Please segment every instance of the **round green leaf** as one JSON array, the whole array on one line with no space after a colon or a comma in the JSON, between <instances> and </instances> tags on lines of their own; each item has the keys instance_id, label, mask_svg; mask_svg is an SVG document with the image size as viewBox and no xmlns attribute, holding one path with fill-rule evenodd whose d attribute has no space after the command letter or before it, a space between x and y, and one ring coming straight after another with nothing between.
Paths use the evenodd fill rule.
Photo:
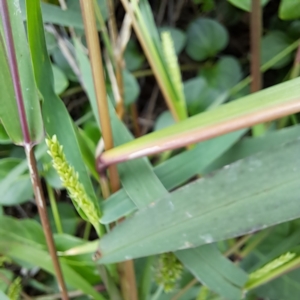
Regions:
<instances>
[{"instance_id":1,"label":"round green leaf","mask_svg":"<svg viewBox=\"0 0 300 300\"><path fill-rule=\"evenodd\" d=\"M69 84L67 77L65 75L62 70L55 65L52 65L53 74L54 78L54 85L55 93L59 95L60 94L64 91L65 91Z\"/></svg>"},{"instance_id":2,"label":"round green leaf","mask_svg":"<svg viewBox=\"0 0 300 300\"><path fill-rule=\"evenodd\" d=\"M251 10L251 1L253 0L228 0L228 2L229 2L233 5L243 10L250 12ZM266 5L269 1L270 0L261 0L262 6ZM291 0L286 0L289 1Z\"/></svg>"},{"instance_id":3,"label":"round green leaf","mask_svg":"<svg viewBox=\"0 0 300 300\"><path fill-rule=\"evenodd\" d=\"M124 53L124 58L126 63L126 67L129 71L133 71L138 69L141 68L145 60L145 58L141 51L138 47L136 42L134 40L130 40L128 43Z\"/></svg>"},{"instance_id":4,"label":"round green leaf","mask_svg":"<svg viewBox=\"0 0 300 300\"><path fill-rule=\"evenodd\" d=\"M49 53L51 53L58 47L56 38L55 38L54 34L51 33L47 31L45 31L45 36L47 49Z\"/></svg>"},{"instance_id":5,"label":"round green leaf","mask_svg":"<svg viewBox=\"0 0 300 300\"><path fill-rule=\"evenodd\" d=\"M184 82L184 91L187 105L188 111L190 115L194 115L204 110L216 99L219 93L216 89L210 88L205 78L196 77L191 79Z\"/></svg>"},{"instance_id":6,"label":"round green leaf","mask_svg":"<svg viewBox=\"0 0 300 300\"><path fill-rule=\"evenodd\" d=\"M5 129L3 125L0 122L0 144L11 144L12 142L7 134Z\"/></svg>"},{"instance_id":7,"label":"round green leaf","mask_svg":"<svg viewBox=\"0 0 300 300\"><path fill-rule=\"evenodd\" d=\"M206 59L206 58L215 56L218 52L222 50L227 46L228 42L228 33L224 26L217 22L211 19L204 18L200 18L193 22L192 22L188 28L187 35L187 45L186 50L189 56L193 59L199 61Z\"/></svg>"},{"instance_id":8,"label":"round green leaf","mask_svg":"<svg viewBox=\"0 0 300 300\"><path fill-rule=\"evenodd\" d=\"M69 80L77 82L78 81L77 77L74 73L69 64L62 53L59 48L55 48L51 54L56 66L60 68L62 70Z\"/></svg>"},{"instance_id":9,"label":"round green leaf","mask_svg":"<svg viewBox=\"0 0 300 300\"><path fill-rule=\"evenodd\" d=\"M300 4L300 0L281 0L279 10L279 17L284 20L290 20L300 18L300 8L299 10Z\"/></svg>"},{"instance_id":10,"label":"round green leaf","mask_svg":"<svg viewBox=\"0 0 300 300\"><path fill-rule=\"evenodd\" d=\"M136 79L130 72L125 69L123 71L124 91L124 101L125 105L129 105L135 102L137 99L140 93L140 88Z\"/></svg>"},{"instance_id":11,"label":"round green leaf","mask_svg":"<svg viewBox=\"0 0 300 300\"><path fill-rule=\"evenodd\" d=\"M261 48L261 56L262 64L266 63L268 61L276 55L282 51L291 44L291 41L288 36L284 33L280 31L273 31L264 36L262 40ZM274 69L279 69L287 65L292 59L292 54L289 54L282 59L271 68Z\"/></svg>"},{"instance_id":12,"label":"round green leaf","mask_svg":"<svg viewBox=\"0 0 300 300\"><path fill-rule=\"evenodd\" d=\"M162 113L158 116L158 117L155 123L154 127L154 131L157 131L167 127L171 125L175 124L175 121L170 111L166 111Z\"/></svg>"},{"instance_id":13,"label":"round green leaf","mask_svg":"<svg viewBox=\"0 0 300 300\"><path fill-rule=\"evenodd\" d=\"M212 66L207 66L200 70L201 76L205 77L210 87L217 89L221 91L225 91L230 89L240 81L242 77L241 67L238 60L231 56L223 56L217 63Z\"/></svg>"},{"instance_id":14,"label":"round green leaf","mask_svg":"<svg viewBox=\"0 0 300 300\"><path fill-rule=\"evenodd\" d=\"M183 31L173 27L169 27L165 26L167 27L162 27L158 28L159 33L161 34L161 32L166 31L170 32L174 45L175 50L176 54L179 54L183 49L186 43L187 38L185 33Z\"/></svg>"},{"instance_id":15,"label":"round green leaf","mask_svg":"<svg viewBox=\"0 0 300 300\"><path fill-rule=\"evenodd\" d=\"M23 203L27 201L33 197L32 185L30 179L29 174L25 174L14 179L14 180L11 184L8 189L7 188L3 193L0 189L1 198L0 196L0 205L10 206ZM15 167L22 161L22 159L12 158L6 158L0 160L0 180L5 178L6 175Z\"/></svg>"}]
</instances>

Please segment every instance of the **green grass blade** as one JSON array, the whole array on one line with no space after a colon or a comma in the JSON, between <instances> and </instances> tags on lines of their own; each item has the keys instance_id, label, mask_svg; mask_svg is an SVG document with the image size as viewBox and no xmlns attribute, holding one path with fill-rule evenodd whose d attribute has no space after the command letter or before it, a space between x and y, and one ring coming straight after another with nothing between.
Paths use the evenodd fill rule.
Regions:
<instances>
[{"instance_id":1,"label":"green grass blade","mask_svg":"<svg viewBox=\"0 0 300 300\"><path fill-rule=\"evenodd\" d=\"M233 162L246 157L262 151L271 151L271 149L279 145L290 142L300 137L300 125L295 125L297 126L288 127L277 131L271 132L262 137L254 137L256 138L248 137L244 138L244 139L236 144L230 149L203 170L205 174L209 173Z\"/></svg>"},{"instance_id":2,"label":"green grass blade","mask_svg":"<svg viewBox=\"0 0 300 300\"><path fill-rule=\"evenodd\" d=\"M31 140L34 142L39 142L43 136L43 125L39 99L34 79L32 67L30 60L28 45L24 26L20 17L21 13L18 0L14 1L8 1L8 5L11 25L15 48L17 61L21 84L22 92L26 114L27 123L29 128ZM1 74L0 77L0 105L2 109L0 111L0 117L8 134L15 144L21 144L23 140L23 135L20 125L17 107L14 92L12 85L12 81L6 57L6 53L4 43L2 38L3 34L2 22L0 22L0 57Z\"/></svg>"},{"instance_id":3,"label":"green grass blade","mask_svg":"<svg viewBox=\"0 0 300 300\"><path fill-rule=\"evenodd\" d=\"M104 164L109 164L136 158L161 152L167 150L178 148L214 137L229 132L248 127L255 124L266 121L275 119L295 112L300 111L300 103L299 99L300 89L300 77L293 80L280 84L220 106L213 110L202 113L181 122L159 131L154 132L121 146L105 152L101 159Z\"/></svg>"},{"instance_id":4,"label":"green grass blade","mask_svg":"<svg viewBox=\"0 0 300 300\"><path fill-rule=\"evenodd\" d=\"M215 245L206 245L201 247L174 252L180 260L198 280L215 292L221 295L227 299L238 300L242 299L242 289L248 278L247 274L226 258L220 254Z\"/></svg>"},{"instance_id":5,"label":"green grass blade","mask_svg":"<svg viewBox=\"0 0 300 300\"><path fill-rule=\"evenodd\" d=\"M267 152L261 153L235 163L221 170L212 176L205 177L184 187L161 199L154 204L145 209L140 211L105 236L101 240L99 249L102 254L101 262L109 263L124 260L125 256L133 258L152 254L189 248L242 235L299 217L300 213L298 202L300 187L299 183L300 167L300 159L299 155L300 141L298 140Z\"/></svg>"},{"instance_id":6,"label":"green grass blade","mask_svg":"<svg viewBox=\"0 0 300 300\"><path fill-rule=\"evenodd\" d=\"M55 93L53 75L50 60L46 48L43 25L40 7L40 1L36 0L27 0L26 5L28 33L29 42L36 83L41 94L44 99L42 109L46 132L50 136L57 135L58 140L63 146L66 157L68 161L79 175L79 180L84 186L90 198L94 203L97 209L99 206L92 184L83 161L78 142L76 137L75 128L66 108L61 100ZM78 206L77 203L73 202L74 205L85 220L89 220Z\"/></svg>"},{"instance_id":7,"label":"green grass blade","mask_svg":"<svg viewBox=\"0 0 300 300\"><path fill-rule=\"evenodd\" d=\"M81 12L80 9L79 4L79 2L77 7L73 8L69 8L66 10L61 9L58 5L55 5L47 3L42 2L41 5L43 20L46 23L50 23L62 26L71 27L78 29L84 29ZM20 0L21 8L23 12L25 12L26 0ZM23 19L27 21L27 17L25 13L23 15ZM104 17L105 21L107 18L107 14L105 14Z\"/></svg>"}]
</instances>

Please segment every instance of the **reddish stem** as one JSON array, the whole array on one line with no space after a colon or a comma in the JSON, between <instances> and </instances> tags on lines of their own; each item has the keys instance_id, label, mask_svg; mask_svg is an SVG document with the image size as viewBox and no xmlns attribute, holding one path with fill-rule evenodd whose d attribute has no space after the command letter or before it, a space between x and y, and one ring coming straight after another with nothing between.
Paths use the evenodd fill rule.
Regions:
<instances>
[{"instance_id":1,"label":"reddish stem","mask_svg":"<svg viewBox=\"0 0 300 300\"><path fill-rule=\"evenodd\" d=\"M0 10L3 26L7 49L7 56L13 83L16 99L20 121L22 131L25 145L30 145L31 141L30 137L29 130L26 118L26 115L21 87L21 83L18 71L16 56L10 21L8 9L7 0L0 0Z\"/></svg>"}]
</instances>

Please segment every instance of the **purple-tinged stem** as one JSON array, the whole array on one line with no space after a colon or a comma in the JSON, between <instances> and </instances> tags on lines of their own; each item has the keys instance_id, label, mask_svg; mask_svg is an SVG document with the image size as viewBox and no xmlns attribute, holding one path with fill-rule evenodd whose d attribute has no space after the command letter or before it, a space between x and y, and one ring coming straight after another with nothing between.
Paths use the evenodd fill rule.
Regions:
<instances>
[{"instance_id":1,"label":"purple-tinged stem","mask_svg":"<svg viewBox=\"0 0 300 300\"><path fill-rule=\"evenodd\" d=\"M69 300L68 295L59 261L57 255L54 241L46 209L46 203L40 179L38 174L37 165L33 150L33 143L31 142L24 104L20 80L18 69L15 49L12 35L12 31L8 9L7 0L0 0L0 14L2 19L4 31L5 40L7 47L7 55L17 104L23 136L24 142L24 146L28 164L32 184L36 202L44 233L55 272L61 294L63 300Z\"/></svg>"},{"instance_id":2,"label":"purple-tinged stem","mask_svg":"<svg viewBox=\"0 0 300 300\"><path fill-rule=\"evenodd\" d=\"M22 131L25 145L31 145L31 141L30 137L29 130L26 118L26 115L23 98L21 87L20 78L19 76L15 50L11 26L10 22L8 9L7 0L0 0L0 12L2 20L5 38L7 47L7 55L13 83L16 99L20 121Z\"/></svg>"}]
</instances>

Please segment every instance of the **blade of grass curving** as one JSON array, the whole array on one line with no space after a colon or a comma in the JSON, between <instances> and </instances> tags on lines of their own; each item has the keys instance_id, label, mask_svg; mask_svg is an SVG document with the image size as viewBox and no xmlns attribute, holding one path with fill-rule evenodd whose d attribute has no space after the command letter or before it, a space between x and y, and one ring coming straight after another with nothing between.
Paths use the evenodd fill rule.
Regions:
<instances>
[{"instance_id":1,"label":"blade of grass curving","mask_svg":"<svg viewBox=\"0 0 300 300\"><path fill-rule=\"evenodd\" d=\"M261 62L260 63L261 57L261 38L263 25L262 24L262 9L261 5L260 0L251 0L250 26L251 51L251 79L252 77L251 86L251 92L254 93L262 89L263 84L262 80L262 76L260 68ZM256 136L262 135L265 133L266 129L264 124L258 124L252 128L253 135Z\"/></svg>"},{"instance_id":2,"label":"blade of grass curving","mask_svg":"<svg viewBox=\"0 0 300 300\"><path fill-rule=\"evenodd\" d=\"M227 299L238 300L242 299L242 289L248 278L247 274L241 269L236 266L224 256L220 256L215 244L211 245L207 245L192 249L178 251L174 252L179 259L191 272L198 280L215 292Z\"/></svg>"},{"instance_id":3,"label":"blade of grass curving","mask_svg":"<svg viewBox=\"0 0 300 300\"><path fill-rule=\"evenodd\" d=\"M33 65L35 78L37 86L43 98L42 112L45 123L45 127L46 131L49 136L57 135L58 140L63 147L67 160L74 168L79 175L79 180L83 185L89 197L93 202L96 208L99 209L99 205L92 185L82 158L75 131L76 129L70 117L66 108L60 98L54 93L54 86L53 75L49 57L46 48L43 26L40 7L40 2L36 0L26 2L27 8L26 12L27 14L28 37L31 53L31 58ZM74 201L73 203L83 219L88 220L88 219L82 211Z\"/></svg>"},{"instance_id":4,"label":"blade of grass curving","mask_svg":"<svg viewBox=\"0 0 300 300\"><path fill-rule=\"evenodd\" d=\"M300 78L289 81L247 96L240 99L221 106L211 111L207 111L164 129L147 135L121 146L115 148L104 153L98 158L99 168L106 168L108 165L148 155L159 153L168 150L178 148L224 134L229 132L248 127L263 122L272 120L300 111L300 102L299 98L300 86L299 88Z\"/></svg>"},{"instance_id":5,"label":"blade of grass curving","mask_svg":"<svg viewBox=\"0 0 300 300\"><path fill-rule=\"evenodd\" d=\"M126 220L101 240L99 250L102 255L100 262L107 263L118 261L130 256L132 258L164 252L190 248L242 235L299 217L300 213L298 204L300 188L299 182L300 166L299 152L300 148L300 140L293 142L274 149L270 152L263 152L235 163L221 170L212 176L205 177L182 188L163 198Z\"/></svg>"}]
</instances>

